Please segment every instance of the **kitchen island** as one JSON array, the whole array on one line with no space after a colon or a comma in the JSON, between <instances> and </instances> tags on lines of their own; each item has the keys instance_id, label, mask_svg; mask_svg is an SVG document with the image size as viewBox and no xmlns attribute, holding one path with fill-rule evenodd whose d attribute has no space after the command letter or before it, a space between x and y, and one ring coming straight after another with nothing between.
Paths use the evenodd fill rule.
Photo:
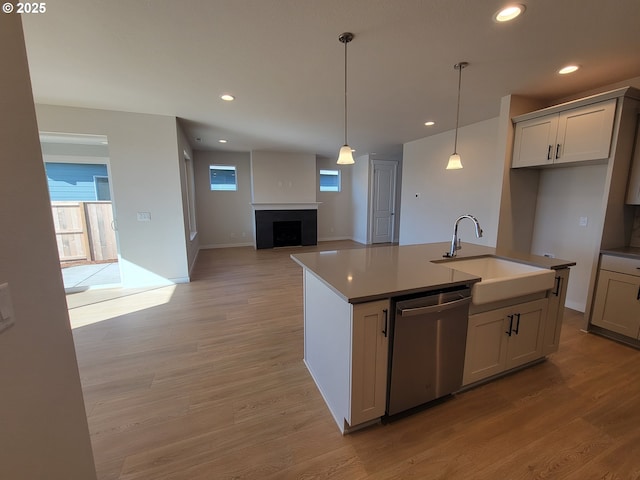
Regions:
<instances>
[{"instance_id":1,"label":"kitchen island","mask_svg":"<svg viewBox=\"0 0 640 480\"><path fill-rule=\"evenodd\" d=\"M470 288L482 280L480 276L459 271L439 262L449 247L449 243L391 246L296 254L290 257L304 269L304 361L342 433L379 421L385 415L388 389L389 336L391 309L394 299L455 287ZM465 386L470 386L539 359L557 349L568 270L574 262L504 251L490 247L466 243L456 256L460 259L487 256L510 259L525 264L553 270L557 273L555 287L526 297L484 305L472 305L465 359ZM504 323L518 315L516 334L503 338ZM516 311L514 305L527 307Z\"/></svg>"}]
</instances>

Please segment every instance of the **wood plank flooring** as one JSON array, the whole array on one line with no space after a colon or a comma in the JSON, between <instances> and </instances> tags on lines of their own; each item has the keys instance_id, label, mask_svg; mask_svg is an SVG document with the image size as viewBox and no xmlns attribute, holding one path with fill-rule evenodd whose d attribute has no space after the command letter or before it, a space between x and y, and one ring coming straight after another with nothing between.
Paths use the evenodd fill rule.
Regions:
<instances>
[{"instance_id":1,"label":"wood plank flooring","mask_svg":"<svg viewBox=\"0 0 640 480\"><path fill-rule=\"evenodd\" d=\"M240 248L201 251L190 283L120 297L87 292L84 299L76 298L70 311L72 322L81 325L101 318L114 317L73 329L99 480L380 479L640 479L640 351L581 331L582 315L567 309L559 351L539 365L460 394L438 406L386 425L379 425L342 437L303 363L302 272L288 255L306 250L361 247L353 242L332 242L313 247L260 250ZM98 295L94 305L90 296Z\"/></svg>"}]
</instances>

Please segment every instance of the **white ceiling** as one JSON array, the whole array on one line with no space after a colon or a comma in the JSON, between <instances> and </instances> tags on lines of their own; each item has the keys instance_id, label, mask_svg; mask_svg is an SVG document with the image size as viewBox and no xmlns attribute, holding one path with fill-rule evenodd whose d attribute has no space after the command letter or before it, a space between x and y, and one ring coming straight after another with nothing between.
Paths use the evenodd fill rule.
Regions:
<instances>
[{"instance_id":1,"label":"white ceiling","mask_svg":"<svg viewBox=\"0 0 640 480\"><path fill-rule=\"evenodd\" d=\"M508 0L57 0L48 3L45 14L22 15L35 100L40 103L180 116L194 148L233 151L268 150L309 152L332 158L343 143L344 46L337 40L340 33L351 30L356 37L348 46L349 72L349 144L357 150L356 155L376 152L379 157L396 158L401 154L403 143L454 128L458 73L452 66L461 60L471 63L462 76L461 126L497 116L502 95L518 94L551 100L640 76L640 0L521 0L528 10L511 24L496 24L491 17ZM567 77L554 73L567 63L579 63L582 70ZM236 96L235 102L222 102L218 95L227 92ZM433 128L423 126L428 119L437 122ZM216 141L222 138L229 141L223 146Z\"/></svg>"}]
</instances>

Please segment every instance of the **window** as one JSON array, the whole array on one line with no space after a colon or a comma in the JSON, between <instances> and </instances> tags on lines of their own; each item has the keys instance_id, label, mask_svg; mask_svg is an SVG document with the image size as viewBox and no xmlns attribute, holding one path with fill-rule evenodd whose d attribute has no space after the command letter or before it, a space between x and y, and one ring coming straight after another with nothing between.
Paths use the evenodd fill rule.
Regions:
<instances>
[{"instance_id":1,"label":"window","mask_svg":"<svg viewBox=\"0 0 640 480\"><path fill-rule=\"evenodd\" d=\"M320 170L320 192L340 192L340 170Z\"/></svg>"},{"instance_id":2,"label":"window","mask_svg":"<svg viewBox=\"0 0 640 480\"><path fill-rule=\"evenodd\" d=\"M237 183L236 168L235 166L217 165L210 165L210 183L212 191L237 191Z\"/></svg>"},{"instance_id":3,"label":"window","mask_svg":"<svg viewBox=\"0 0 640 480\"><path fill-rule=\"evenodd\" d=\"M50 196L51 201L93 201L97 200L106 201L110 200L108 180L108 171L107 164L65 163L49 162L45 162L45 166Z\"/></svg>"},{"instance_id":4,"label":"window","mask_svg":"<svg viewBox=\"0 0 640 480\"><path fill-rule=\"evenodd\" d=\"M185 172L185 185L187 201L187 205L190 235L190 239L193 240L197 233L196 219L195 202L195 185L193 164L186 152L184 152Z\"/></svg>"},{"instance_id":5,"label":"window","mask_svg":"<svg viewBox=\"0 0 640 480\"><path fill-rule=\"evenodd\" d=\"M111 201L109 184L109 180L107 176L100 176L94 175L94 182L96 193L96 199L99 201Z\"/></svg>"}]
</instances>

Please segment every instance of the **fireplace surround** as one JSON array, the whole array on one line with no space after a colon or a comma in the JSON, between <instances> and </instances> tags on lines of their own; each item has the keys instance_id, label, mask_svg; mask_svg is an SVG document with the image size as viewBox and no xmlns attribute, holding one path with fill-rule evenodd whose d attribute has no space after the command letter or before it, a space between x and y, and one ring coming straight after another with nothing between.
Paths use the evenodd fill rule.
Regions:
<instances>
[{"instance_id":1,"label":"fireplace surround","mask_svg":"<svg viewBox=\"0 0 640 480\"><path fill-rule=\"evenodd\" d=\"M280 246L307 245L317 245L317 209L279 209L275 210L255 210L255 219L256 249L272 248ZM274 225L276 226L274 236ZM299 229L299 236L297 233Z\"/></svg>"}]
</instances>

